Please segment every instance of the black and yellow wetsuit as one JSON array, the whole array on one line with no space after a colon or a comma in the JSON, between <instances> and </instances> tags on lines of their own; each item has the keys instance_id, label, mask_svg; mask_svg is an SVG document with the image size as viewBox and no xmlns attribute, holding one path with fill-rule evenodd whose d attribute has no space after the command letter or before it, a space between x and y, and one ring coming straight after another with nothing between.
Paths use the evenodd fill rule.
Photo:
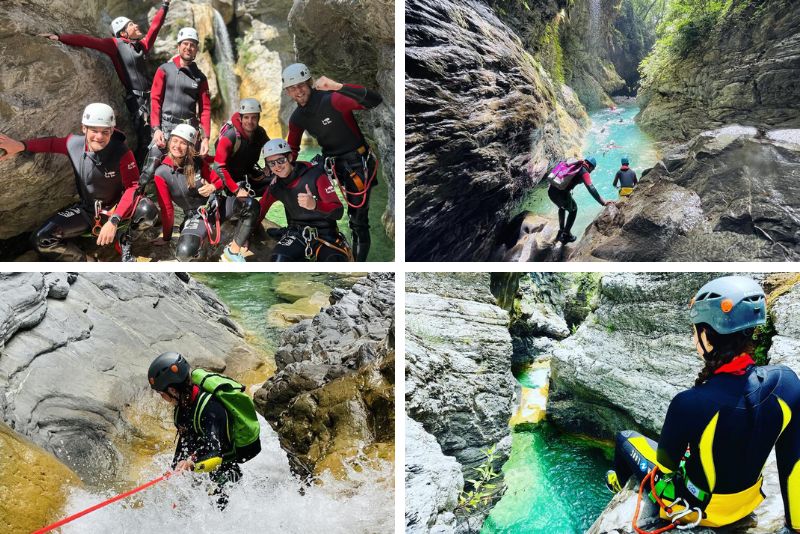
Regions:
<instances>
[{"instance_id":1,"label":"black and yellow wetsuit","mask_svg":"<svg viewBox=\"0 0 800 534\"><path fill-rule=\"evenodd\" d=\"M669 504L672 498L682 497L687 500L692 508L699 507L705 512L702 525L714 527L730 524L750 514L765 499L762 490L762 470L773 447L776 451L777 465L788 527L800 530L800 380L792 370L782 365L759 367L751 365L738 374L726 373L716 374L701 385L680 393L671 401L658 444L635 432L626 431L618 434L615 468L619 480L624 482L632 474L641 479L657 464L669 480L671 473L675 474L670 483L662 485L664 501ZM685 521L695 521L696 515L690 514Z\"/></svg>"}]
</instances>

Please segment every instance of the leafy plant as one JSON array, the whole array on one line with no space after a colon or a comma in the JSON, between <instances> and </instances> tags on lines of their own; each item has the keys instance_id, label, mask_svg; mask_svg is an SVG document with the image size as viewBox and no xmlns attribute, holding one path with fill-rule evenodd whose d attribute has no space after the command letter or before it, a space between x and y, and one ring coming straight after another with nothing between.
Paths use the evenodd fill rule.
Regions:
<instances>
[{"instance_id":1,"label":"leafy plant","mask_svg":"<svg viewBox=\"0 0 800 534\"><path fill-rule=\"evenodd\" d=\"M467 479L464 489L459 496L458 504L455 510L456 516L467 521L468 530L472 532L472 527L469 523L471 516L478 516L481 521L488 511L501 496L504 489L501 478L501 474L495 470L494 465L498 459L496 445L482 451L486 459L479 465L473 468L474 478Z\"/></svg>"}]
</instances>

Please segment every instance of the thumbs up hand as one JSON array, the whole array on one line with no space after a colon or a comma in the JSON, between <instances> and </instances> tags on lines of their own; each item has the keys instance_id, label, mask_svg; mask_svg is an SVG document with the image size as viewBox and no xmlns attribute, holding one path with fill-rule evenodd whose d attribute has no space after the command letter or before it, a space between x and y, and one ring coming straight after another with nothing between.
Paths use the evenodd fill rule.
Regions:
<instances>
[{"instance_id":1,"label":"thumbs up hand","mask_svg":"<svg viewBox=\"0 0 800 534\"><path fill-rule=\"evenodd\" d=\"M299 205L303 208L309 210L314 210L316 207L316 197L312 193L307 183L306 185L306 192L298 194L297 200Z\"/></svg>"}]
</instances>

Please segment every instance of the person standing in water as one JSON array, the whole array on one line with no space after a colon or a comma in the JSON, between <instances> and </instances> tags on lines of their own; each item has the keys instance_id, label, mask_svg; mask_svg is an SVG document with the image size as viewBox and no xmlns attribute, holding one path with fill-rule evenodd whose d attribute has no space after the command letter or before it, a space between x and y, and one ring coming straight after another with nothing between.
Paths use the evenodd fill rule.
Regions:
<instances>
[{"instance_id":1,"label":"person standing in water","mask_svg":"<svg viewBox=\"0 0 800 534\"><path fill-rule=\"evenodd\" d=\"M763 500L763 469L774 448L787 528L800 532L800 380L793 370L783 365L756 366L754 359L753 334L755 328L766 323L766 300L762 287L750 277L728 276L713 280L700 288L689 304L695 347L704 365L692 388L677 394L670 403L658 443L636 432L624 431L618 434L613 470L606 473L606 485L615 493L632 476L639 480L653 477L647 488L654 486L658 499L673 510L672 521L712 527L729 525L752 513ZM660 502L661 518L668 518Z\"/></svg>"},{"instance_id":2,"label":"person standing in water","mask_svg":"<svg viewBox=\"0 0 800 534\"><path fill-rule=\"evenodd\" d=\"M626 197L630 195L635 187L638 183L637 174L629 167L629 158L626 156L621 159L621 168L616 174L612 185L619 190L619 197Z\"/></svg>"}]
</instances>

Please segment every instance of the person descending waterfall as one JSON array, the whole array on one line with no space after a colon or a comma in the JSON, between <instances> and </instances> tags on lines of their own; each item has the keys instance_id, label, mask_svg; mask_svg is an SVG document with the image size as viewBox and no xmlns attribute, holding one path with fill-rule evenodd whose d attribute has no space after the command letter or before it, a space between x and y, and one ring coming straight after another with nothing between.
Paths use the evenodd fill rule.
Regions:
<instances>
[{"instance_id":1,"label":"person descending waterfall","mask_svg":"<svg viewBox=\"0 0 800 534\"><path fill-rule=\"evenodd\" d=\"M638 183L637 174L629 167L629 158L626 156L621 159L621 168L616 174L612 185L619 190L619 197L627 197L632 193L634 188Z\"/></svg>"},{"instance_id":2,"label":"person descending waterfall","mask_svg":"<svg viewBox=\"0 0 800 534\"><path fill-rule=\"evenodd\" d=\"M594 157L590 157L584 160L570 160L559 162L547 176L549 183L548 195L551 201L558 207L559 227L559 234L556 240L565 243L576 241L576 236L571 234L571 230L577 216L577 205L572 196L572 191L579 183L583 183L594 199L603 206L608 205L612 203L603 199L597 191L591 181L590 174L596 167L596 161Z\"/></svg>"},{"instance_id":3,"label":"person descending waterfall","mask_svg":"<svg viewBox=\"0 0 800 534\"><path fill-rule=\"evenodd\" d=\"M142 170L141 182L146 185L150 182L166 151L166 142L174 128L180 124L188 124L195 128L201 127L199 150L199 156L208 154L211 118L210 98L208 80L194 61L198 52L199 36L195 28L185 27L177 32L178 54L158 68L154 77L151 90L151 111L150 120L153 130L153 140Z\"/></svg>"},{"instance_id":4,"label":"person descending waterfall","mask_svg":"<svg viewBox=\"0 0 800 534\"><path fill-rule=\"evenodd\" d=\"M217 243L220 237L220 224L227 219L238 218L233 240L224 249L221 261L244 262L242 247L246 243L259 215L259 204L252 198L246 195L242 198L232 196L218 199L215 193L223 188L222 180L211 169L207 158L195 157L196 130L188 124L180 124L173 129L168 144L168 154L155 172L155 183L162 221L162 237L152 241L156 245L165 245L171 240L174 220L173 200L184 212L184 220L177 246L176 255L179 260L186 261L199 257L204 242Z\"/></svg>"},{"instance_id":5,"label":"person descending waterfall","mask_svg":"<svg viewBox=\"0 0 800 534\"><path fill-rule=\"evenodd\" d=\"M131 117L132 126L137 136L137 146L135 153L137 163L141 165L147 152L147 148L151 141L151 132L149 123L150 109L150 94L152 78L148 73L146 59L164 22L171 0L162 0L162 5L155 15L146 36L141 31L138 24L123 16L115 18L111 24L112 38L100 38L79 34L60 34L45 33L39 35L71 46L95 49L109 56L126 93L125 102Z\"/></svg>"},{"instance_id":6,"label":"person descending waterfall","mask_svg":"<svg viewBox=\"0 0 800 534\"><path fill-rule=\"evenodd\" d=\"M352 257L349 246L337 227L337 220L342 217L344 210L331 181L323 168L307 162L297 161L293 163L290 158L292 149L284 139L273 139L264 146L263 153L267 167L275 177L260 200L261 210L259 221L262 221L272 204L277 201L282 201L286 215L287 227L272 253L271 261L351 261Z\"/></svg>"},{"instance_id":7,"label":"person descending waterfall","mask_svg":"<svg viewBox=\"0 0 800 534\"><path fill-rule=\"evenodd\" d=\"M131 234L117 232L123 219L137 231L145 229L155 221L157 211L152 201L138 195L138 170L133 154L125 142L125 135L115 128L116 123L113 109L105 103L92 103L84 109L81 123L83 135L71 135L62 138L50 137L31 139L21 142L0 134L0 149L7 151L0 161L24 151L35 153L54 153L66 155L71 162L80 201L65 208L53 215L31 235L32 245L43 259L59 261L87 261L86 255L72 240L90 231L95 236L97 245L104 246L114 243L119 246L124 261L133 261L130 251Z\"/></svg>"},{"instance_id":8,"label":"person descending waterfall","mask_svg":"<svg viewBox=\"0 0 800 534\"><path fill-rule=\"evenodd\" d=\"M750 514L764 500L762 471L774 447L787 527L800 532L800 380L793 370L783 365L757 366L754 361L753 333L755 328L766 324L766 300L762 288L751 277L727 276L706 283L689 302L689 315L693 325L695 347L705 365L692 388L677 394L670 403L658 443L633 431L623 431L618 434L613 470L606 474L606 486L617 493L630 476L644 481L641 489L659 503L662 519L671 516L672 524L685 523L714 527L728 525Z\"/></svg>"},{"instance_id":9,"label":"person descending waterfall","mask_svg":"<svg viewBox=\"0 0 800 534\"><path fill-rule=\"evenodd\" d=\"M292 161L296 160L299 153L303 132L308 131L321 146L325 169L331 181L337 180L346 199L356 261L366 261L371 243L368 212L371 187L377 184L377 160L367 143L353 115L353 111L373 108L382 103L382 96L359 85L339 83L323 76L316 80L312 87L310 70L304 64L291 64L282 73L282 83L287 95L298 103L289 120L289 130L287 140L292 150Z\"/></svg>"},{"instance_id":10,"label":"person descending waterfall","mask_svg":"<svg viewBox=\"0 0 800 534\"><path fill-rule=\"evenodd\" d=\"M260 427L252 400L246 393L245 386L227 377L197 368L192 370L190 364L179 352L164 352L154 359L148 370L148 380L151 388L159 394L163 400L174 406L173 421L177 431L178 439L171 467L178 472L190 471L207 473L216 486L212 494L217 497L217 505L221 510L227 506L229 486L242 480L242 472L239 465L255 457L262 450L259 438Z\"/></svg>"},{"instance_id":11,"label":"person descending waterfall","mask_svg":"<svg viewBox=\"0 0 800 534\"><path fill-rule=\"evenodd\" d=\"M255 98L242 99L239 105L239 111L233 114L228 122L223 125L215 145L215 154L212 168L225 185L228 191L242 198L250 196L258 198L262 196L269 185L269 179L258 165L262 149L269 140L267 133L259 124L262 109L260 104Z\"/></svg>"}]
</instances>

